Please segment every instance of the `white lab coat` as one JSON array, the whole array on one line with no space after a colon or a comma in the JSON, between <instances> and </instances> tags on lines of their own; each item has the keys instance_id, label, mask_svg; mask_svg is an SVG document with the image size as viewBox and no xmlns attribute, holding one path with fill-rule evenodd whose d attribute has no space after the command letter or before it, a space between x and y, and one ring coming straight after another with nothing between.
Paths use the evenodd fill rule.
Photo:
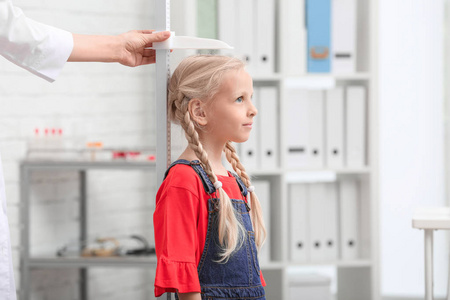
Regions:
<instances>
[{"instance_id":1,"label":"white lab coat","mask_svg":"<svg viewBox=\"0 0 450 300\"><path fill-rule=\"evenodd\" d=\"M59 29L31 20L24 15L21 9L13 6L10 0L0 0L0 54L17 65L24 68L32 73L49 81L54 81L60 72L71 53L73 48L73 38L71 33L63 30Z\"/></svg>"},{"instance_id":2,"label":"white lab coat","mask_svg":"<svg viewBox=\"0 0 450 300\"><path fill-rule=\"evenodd\" d=\"M72 33L39 23L25 17L21 10L13 6L10 0L0 0L0 54L10 61L34 74L51 82L55 80L71 53L73 48L73 38ZM0 202L1 206L0 215L0 300L16 300L16 291L13 272L11 249L10 235L6 210L6 203L4 179L0 157Z\"/></svg>"},{"instance_id":3,"label":"white lab coat","mask_svg":"<svg viewBox=\"0 0 450 300\"><path fill-rule=\"evenodd\" d=\"M2 170L1 157L0 160L0 198L1 202L0 223L0 299L11 300L16 300L16 291L14 279L13 270L11 250L10 235L7 216L6 213L6 205L5 190L3 174Z\"/></svg>"}]
</instances>

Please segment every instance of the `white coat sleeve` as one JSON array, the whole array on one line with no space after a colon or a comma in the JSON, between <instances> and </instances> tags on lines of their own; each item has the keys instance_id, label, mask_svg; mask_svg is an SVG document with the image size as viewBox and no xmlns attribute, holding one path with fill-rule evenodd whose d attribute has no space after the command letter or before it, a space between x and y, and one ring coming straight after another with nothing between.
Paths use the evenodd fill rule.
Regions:
<instances>
[{"instance_id":1,"label":"white coat sleeve","mask_svg":"<svg viewBox=\"0 0 450 300\"><path fill-rule=\"evenodd\" d=\"M12 260L11 241L7 215L6 210L6 203L5 190L4 179L2 169L1 156L0 159L0 300L17 300L16 295L16 288L14 278L14 274Z\"/></svg>"},{"instance_id":2,"label":"white coat sleeve","mask_svg":"<svg viewBox=\"0 0 450 300\"><path fill-rule=\"evenodd\" d=\"M27 18L19 8L13 6L10 0L0 0L0 54L17 65L51 82L55 80L71 53L73 48L73 38L71 33L63 30L40 23Z\"/></svg>"}]
</instances>

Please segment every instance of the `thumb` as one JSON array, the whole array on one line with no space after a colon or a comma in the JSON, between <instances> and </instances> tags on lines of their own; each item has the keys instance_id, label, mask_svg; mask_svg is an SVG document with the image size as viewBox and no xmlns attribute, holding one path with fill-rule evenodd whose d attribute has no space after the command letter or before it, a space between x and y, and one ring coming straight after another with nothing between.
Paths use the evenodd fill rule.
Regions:
<instances>
[{"instance_id":1,"label":"thumb","mask_svg":"<svg viewBox=\"0 0 450 300\"><path fill-rule=\"evenodd\" d=\"M160 32L148 34L145 34L146 43L159 42L163 41L170 37L170 32L168 31L164 31Z\"/></svg>"}]
</instances>

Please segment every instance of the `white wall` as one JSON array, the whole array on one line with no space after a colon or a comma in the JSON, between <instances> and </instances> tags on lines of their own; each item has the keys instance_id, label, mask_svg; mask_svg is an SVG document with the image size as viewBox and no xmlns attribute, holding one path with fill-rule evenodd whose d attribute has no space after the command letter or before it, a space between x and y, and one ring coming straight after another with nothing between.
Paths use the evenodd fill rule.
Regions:
<instances>
[{"instance_id":1,"label":"white wall","mask_svg":"<svg viewBox=\"0 0 450 300\"><path fill-rule=\"evenodd\" d=\"M424 295L423 231L412 229L411 220L414 209L420 206L445 206L444 168L443 93L443 34L444 0L380 0L379 36L380 130L380 151L381 267L382 294L386 296L403 296L418 297ZM446 293L447 268L447 249L444 232L436 232L435 237L435 292L439 297Z\"/></svg>"},{"instance_id":2,"label":"white wall","mask_svg":"<svg viewBox=\"0 0 450 300\"><path fill-rule=\"evenodd\" d=\"M153 85L154 66L130 68L115 64L89 63L68 63L55 83L51 84L30 74L0 57L0 151L2 155L6 186L8 213L11 228L15 274L19 278L20 225L19 186L19 162L25 157L28 141L36 127L62 127L66 137L84 136L87 141L102 141L106 147L141 147L154 146L155 132L153 123L154 91ZM88 174L90 209L90 232L92 237L113 235L124 236L138 233L152 239L152 213L154 204L155 182L153 175L136 172L96 172ZM17 0L13 3L22 8L29 17L76 33L95 34L118 34L133 29L149 29L154 27L153 15L154 1L142 0L99 0L95 1L83 0L72 1L62 0ZM68 172L50 173L35 173L32 179L32 232L31 245L33 253L54 254L56 248L77 237L78 182L76 174ZM90 272L91 299L153 299L153 270L146 271L130 269L96 269ZM32 274L33 299L59 300L64 299L77 299L77 272L73 270L36 270Z\"/></svg>"}]
</instances>

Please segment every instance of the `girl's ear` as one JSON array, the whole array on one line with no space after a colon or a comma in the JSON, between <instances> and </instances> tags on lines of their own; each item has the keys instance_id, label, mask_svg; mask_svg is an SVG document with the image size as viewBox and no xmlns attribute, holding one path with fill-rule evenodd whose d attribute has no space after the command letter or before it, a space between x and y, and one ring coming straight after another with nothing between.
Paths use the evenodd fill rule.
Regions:
<instances>
[{"instance_id":1,"label":"girl's ear","mask_svg":"<svg viewBox=\"0 0 450 300\"><path fill-rule=\"evenodd\" d=\"M193 121L197 123L199 125L204 126L208 123L207 122L206 116L204 108L204 104L200 99L194 98L189 101L188 106L189 112Z\"/></svg>"}]
</instances>

